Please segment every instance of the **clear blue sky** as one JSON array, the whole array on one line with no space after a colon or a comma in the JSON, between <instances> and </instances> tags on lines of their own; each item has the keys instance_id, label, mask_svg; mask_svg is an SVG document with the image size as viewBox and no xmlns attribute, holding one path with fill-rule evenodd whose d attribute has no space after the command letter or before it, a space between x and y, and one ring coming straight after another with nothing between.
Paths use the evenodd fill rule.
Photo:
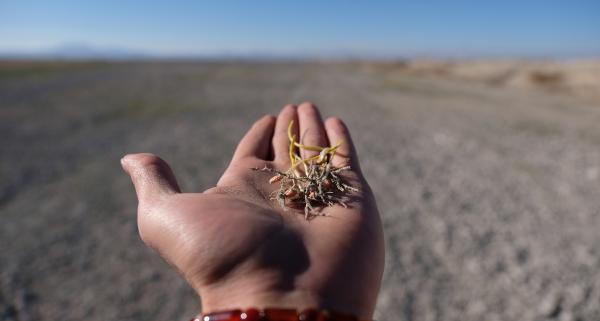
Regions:
<instances>
[{"instance_id":1,"label":"clear blue sky","mask_svg":"<svg viewBox=\"0 0 600 321\"><path fill-rule=\"evenodd\" d=\"M600 1L529 1L525 0L433 1L234 1L219 0L211 1L82 1L46 1L0 0L0 51L36 51L73 43L101 47L120 48L162 55L213 54L225 52L237 54L255 53L332 55L343 54L355 54L389 56L412 56L416 55L439 56L600 56Z\"/></svg>"}]
</instances>

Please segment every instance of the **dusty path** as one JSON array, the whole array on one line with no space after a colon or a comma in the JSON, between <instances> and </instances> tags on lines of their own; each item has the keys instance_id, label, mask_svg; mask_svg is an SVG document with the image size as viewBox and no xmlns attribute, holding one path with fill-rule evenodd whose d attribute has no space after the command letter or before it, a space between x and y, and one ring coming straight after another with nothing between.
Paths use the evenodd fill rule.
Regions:
<instances>
[{"instance_id":1,"label":"dusty path","mask_svg":"<svg viewBox=\"0 0 600 321\"><path fill-rule=\"evenodd\" d=\"M134 193L126 176L121 173L118 161L125 152L152 151L170 161L185 191L199 191L212 186L226 165L235 144L252 120L265 113L275 113L284 103L311 100L320 105L325 115L337 115L346 119L355 137L364 170L378 198L384 221L388 251L386 273L376 317L380 320L600 320L600 206L598 187L600 176L600 104L537 92L519 91L412 76L392 70L378 70L359 65L306 64L254 64L131 63L63 65L47 68L36 65L9 71L0 68L0 320L184 320L197 311L197 300L184 282L141 243L136 234Z\"/></svg>"}]
</instances>

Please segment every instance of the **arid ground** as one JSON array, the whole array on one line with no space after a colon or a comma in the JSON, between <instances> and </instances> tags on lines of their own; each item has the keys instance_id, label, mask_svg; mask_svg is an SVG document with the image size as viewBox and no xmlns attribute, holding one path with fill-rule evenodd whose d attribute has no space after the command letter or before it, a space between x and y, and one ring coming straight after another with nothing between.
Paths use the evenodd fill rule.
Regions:
<instances>
[{"instance_id":1,"label":"arid ground","mask_svg":"<svg viewBox=\"0 0 600 321\"><path fill-rule=\"evenodd\" d=\"M129 178L120 170L119 159L127 152L151 151L165 158L172 166L184 191L201 191L213 185L226 166L238 139L256 118L266 113L275 113L287 102L315 101L325 116L338 115L347 121L355 140L363 168L376 195L383 220L387 246L386 270L375 318L382 321L469 320L600 320L600 98L600 64L594 62L572 63L499 62L299 63L191 62L44 62L0 62L0 320L91 321L122 320L187 320L198 311L198 300L182 279L138 239L136 223L136 200Z\"/></svg>"}]
</instances>

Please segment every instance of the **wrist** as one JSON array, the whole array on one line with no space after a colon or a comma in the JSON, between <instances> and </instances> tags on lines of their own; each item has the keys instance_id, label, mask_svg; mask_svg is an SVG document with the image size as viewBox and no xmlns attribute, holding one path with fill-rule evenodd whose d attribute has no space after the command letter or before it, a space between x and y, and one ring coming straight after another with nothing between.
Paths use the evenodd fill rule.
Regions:
<instances>
[{"instance_id":1,"label":"wrist","mask_svg":"<svg viewBox=\"0 0 600 321\"><path fill-rule=\"evenodd\" d=\"M341 301L335 297L328 297L317 291L298 288L290 289L268 289L246 282L241 283L231 282L232 283L222 284L208 287L204 287L199 291L202 306L201 310L204 314L222 311L253 308L256 309L266 309L275 307L283 309L292 309L298 311L303 311L309 309L326 310L355 316L360 319L370 319L373 314L373 308L357 302L347 302Z\"/></svg>"},{"instance_id":2,"label":"wrist","mask_svg":"<svg viewBox=\"0 0 600 321\"><path fill-rule=\"evenodd\" d=\"M223 287L218 289L212 289L209 291L204 291L200 293L203 313L209 313L215 311L221 311L249 307L253 307L259 309L263 309L276 306L276 307L292 309L321 308L325 308L322 303L323 300L316 294L309 291L292 290L288 291L266 291L254 290L247 288L239 288L237 290L232 290L227 287Z\"/></svg>"}]
</instances>

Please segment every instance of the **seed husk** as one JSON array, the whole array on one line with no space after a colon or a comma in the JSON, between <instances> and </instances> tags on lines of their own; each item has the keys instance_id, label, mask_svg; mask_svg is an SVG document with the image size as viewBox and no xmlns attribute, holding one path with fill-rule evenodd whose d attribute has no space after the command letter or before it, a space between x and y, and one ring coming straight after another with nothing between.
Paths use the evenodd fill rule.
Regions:
<instances>
[{"instance_id":1,"label":"seed husk","mask_svg":"<svg viewBox=\"0 0 600 321\"><path fill-rule=\"evenodd\" d=\"M278 174L278 175L273 176L269 181L269 184L274 184L272 183L278 182L282 180L284 176Z\"/></svg>"},{"instance_id":2,"label":"seed husk","mask_svg":"<svg viewBox=\"0 0 600 321\"><path fill-rule=\"evenodd\" d=\"M298 194L296 190L291 188L289 189L287 189L284 193L285 197L288 198L292 198L296 196Z\"/></svg>"}]
</instances>

